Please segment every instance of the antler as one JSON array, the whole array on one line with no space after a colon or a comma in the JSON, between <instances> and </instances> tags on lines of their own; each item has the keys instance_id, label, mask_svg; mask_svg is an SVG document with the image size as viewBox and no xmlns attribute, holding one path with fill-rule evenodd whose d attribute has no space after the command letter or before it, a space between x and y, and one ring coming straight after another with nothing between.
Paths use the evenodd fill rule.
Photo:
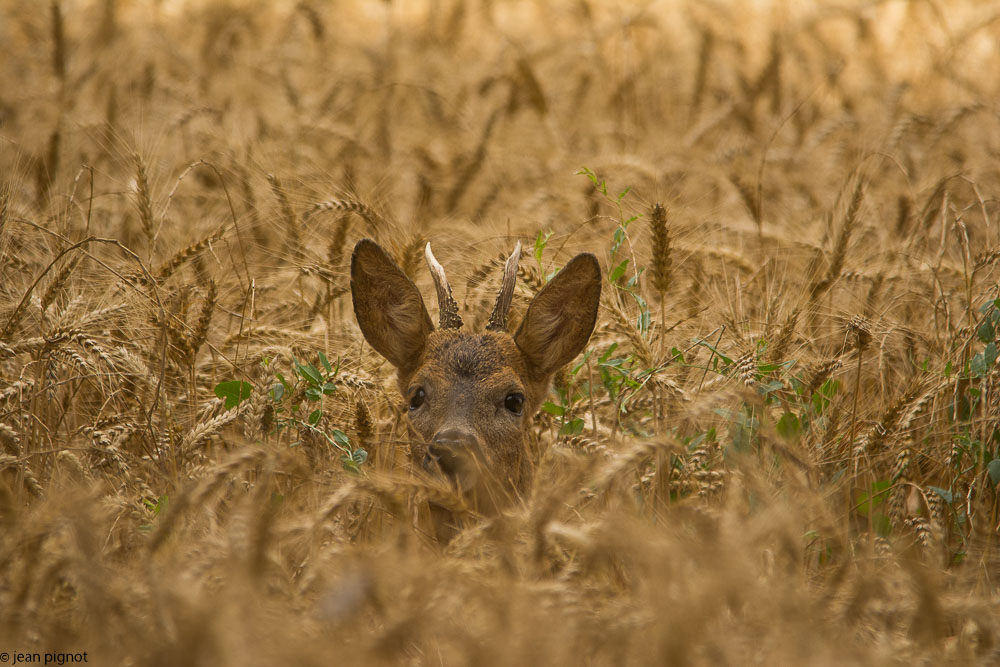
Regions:
<instances>
[{"instance_id":1,"label":"antler","mask_svg":"<svg viewBox=\"0 0 1000 667\"><path fill-rule=\"evenodd\" d=\"M463 323L458 311L458 306L452 295L452 291L443 267L436 259L433 254L429 241L425 249L425 256L429 269L434 280L439 307L440 319L439 325L441 329L459 329Z\"/></svg>"},{"instance_id":2,"label":"antler","mask_svg":"<svg viewBox=\"0 0 1000 667\"><path fill-rule=\"evenodd\" d=\"M486 329L492 331L506 331L508 313L513 297L521 247L519 240L505 265L502 284Z\"/></svg>"}]
</instances>

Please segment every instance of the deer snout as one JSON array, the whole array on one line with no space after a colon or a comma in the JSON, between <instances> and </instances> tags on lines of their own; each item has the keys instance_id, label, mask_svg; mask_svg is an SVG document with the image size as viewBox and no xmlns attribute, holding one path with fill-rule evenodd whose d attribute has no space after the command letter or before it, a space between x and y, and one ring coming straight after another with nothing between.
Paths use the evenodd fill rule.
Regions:
<instances>
[{"instance_id":1,"label":"deer snout","mask_svg":"<svg viewBox=\"0 0 1000 667\"><path fill-rule=\"evenodd\" d=\"M479 461L477 455L479 448L478 438L473 433L457 428L450 428L438 432L428 446L422 463L424 468L429 472L442 474L455 482L462 492L473 488L479 479Z\"/></svg>"}]
</instances>

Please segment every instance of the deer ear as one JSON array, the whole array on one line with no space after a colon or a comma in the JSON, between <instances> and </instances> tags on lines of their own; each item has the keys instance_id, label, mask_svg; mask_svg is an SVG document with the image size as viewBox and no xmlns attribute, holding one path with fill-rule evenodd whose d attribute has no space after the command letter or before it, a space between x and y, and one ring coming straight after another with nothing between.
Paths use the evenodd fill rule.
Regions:
<instances>
[{"instance_id":1,"label":"deer ear","mask_svg":"<svg viewBox=\"0 0 1000 667\"><path fill-rule=\"evenodd\" d=\"M601 287L600 267L594 255L587 253L575 256L533 299L514 337L515 342L528 362L529 370L538 377L549 375L573 359L585 346L595 326L599 306Z\"/></svg>"},{"instance_id":2,"label":"deer ear","mask_svg":"<svg viewBox=\"0 0 1000 667\"><path fill-rule=\"evenodd\" d=\"M403 272L384 249L370 239L362 239L355 245L351 262L351 290L355 315L365 338L373 348L397 368L405 370L413 368L421 356L428 336L434 327L417 287Z\"/></svg>"}]
</instances>

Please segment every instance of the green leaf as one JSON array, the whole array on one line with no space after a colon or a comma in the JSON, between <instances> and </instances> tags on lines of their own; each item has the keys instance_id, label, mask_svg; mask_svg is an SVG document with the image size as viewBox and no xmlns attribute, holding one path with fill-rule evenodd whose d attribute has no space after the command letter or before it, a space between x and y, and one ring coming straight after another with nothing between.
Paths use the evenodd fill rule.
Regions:
<instances>
[{"instance_id":1,"label":"green leaf","mask_svg":"<svg viewBox=\"0 0 1000 667\"><path fill-rule=\"evenodd\" d=\"M610 272L609 277L610 282L617 283L625 273L627 269L630 260L627 259L623 261Z\"/></svg>"},{"instance_id":2,"label":"green leaf","mask_svg":"<svg viewBox=\"0 0 1000 667\"><path fill-rule=\"evenodd\" d=\"M881 480L872 483L870 491L866 493L862 491L860 495L856 498L859 513L867 517L873 508L876 508L887 500L890 483L888 480Z\"/></svg>"},{"instance_id":3,"label":"green leaf","mask_svg":"<svg viewBox=\"0 0 1000 667\"><path fill-rule=\"evenodd\" d=\"M739 419L743 414L728 408L724 408L716 407L718 408L713 408L713 412L723 417L728 420L733 421Z\"/></svg>"},{"instance_id":4,"label":"green leaf","mask_svg":"<svg viewBox=\"0 0 1000 667\"><path fill-rule=\"evenodd\" d=\"M819 391L825 398L831 398L838 393L841 387L841 383L839 381L830 379L823 383Z\"/></svg>"},{"instance_id":5,"label":"green leaf","mask_svg":"<svg viewBox=\"0 0 1000 667\"><path fill-rule=\"evenodd\" d=\"M989 343L995 340L996 336L996 331L993 324L989 318L986 318L982 323L977 330L977 334L980 341L984 343Z\"/></svg>"},{"instance_id":6,"label":"green leaf","mask_svg":"<svg viewBox=\"0 0 1000 667\"><path fill-rule=\"evenodd\" d=\"M761 393L765 395L784 388L784 383L780 380L772 380L761 387Z\"/></svg>"},{"instance_id":7,"label":"green leaf","mask_svg":"<svg viewBox=\"0 0 1000 667\"><path fill-rule=\"evenodd\" d=\"M318 409L311 413L308 419L308 424L315 426L320 420L322 416L322 410Z\"/></svg>"},{"instance_id":8,"label":"green leaf","mask_svg":"<svg viewBox=\"0 0 1000 667\"><path fill-rule=\"evenodd\" d=\"M337 388L335 384L330 382L328 382L323 385L322 390L323 393L328 395L332 394L336 392Z\"/></svg>"},{"instance_id":9,"label":"green leaf","mask_svg":"<svg viewBox=\"0 0 1000 667\"><path fill-rule=\"evenodd\" d=\"M703 346L709 349L714 352L716 356L724 361L728 365L735 363L731 358L725 355L718 351L714 345L703 339L695 339L695 344Z\"/></svg>"},{"instance_id":10,"label":"green leaf","mask_svg":"<svg viewBox=\"0 0 1000 667\"><path fill-rule=\"evenodd\" d=\"M353 452L349 449L341 458L344 469L349 472L360 473L360 466L365 463L368 457L367 451L362 448L357 448Z\"/></svg>"},{"instance_id":11,"label":"green leaf","mask_svg":"<svg viewBox=\"0 0 1000 667\"><path fill-rule=\"evenodd\" d=\"M928 488L932 490L944 500L946 504L951 505L953 502L953 496L952 491L933 486L928 486Z\"/></svg>"},{"instance_id":12,"label":"green leaf","mask_svg":"<svg viewBox=\"0 0 1000 667\"><path fill-rule=\"evenodd\" d=\"M284 394L285 390L284 385L279 382L274 384L271 389L271 399L275 402L279 402L282 398Z\"/></svg>"},{"instance_id":13,"label":"green leaf","mask_svg":"<svg viewBox=\"0 0 1000 667\"><path fill-rule=\"evenodd\" d=\"M313 364L302 364L296 363L296 369L300 377L314 386L318 387L323 384L323 379L322 374Z\"/></svg>"},{"instance_id":14,"label":"green leaf","mask_svg":"<svg viewBox=\"0 0 1000 667\"><path fill-rule=\"evenodd\" d=\"M776 425L777 432L783 437L789 440L794 440L799 437L801 430L801 424L797 415L792 412L786 412L781 416Z\"/></svg>"},{"instance_id":15,"label":"green leaf","mask_svg":"<svg viewBox=\"0 0 1000 667\"><path fill-rule=\"evenodd\" d=\"M987 470L991 480L995 486L1000 484L1000 459L994 457L987 466Z\"/></svg>"},{"instance_id":16,"label":"green leaf","mask_svg":"<svg viewBox=\"0 0 1000 667\"><path fill-rule=\"evenodd\" d=\"M168 508L169 500L168 495L164 494L159 497L155 502L148 499L143 499L143 502L150 511L154 514L154 516L166 511Z\"/></svg>"},{"instance_id":17,"label":"green leaf","mask_svg":"<svg viewBox=\"0 0 1000 667\"><path fill-rule=\"evenodd\" d=\"M686 444L687 449L692 452L696 450L701 443L705 440L708 434L707 432L703 432L696 435L691 438Z\"/></svg>"},{"instance_id":18,"label":"green leaf","mask_svg":"<svg viewBox=\"0 0 1000 667\"><path fill-rule=\"evenodd\" d=\"M645 333L648 331L651 324L651 316L648 310L641 311L637 320L637 325L636 327L640 332Z\"/></svg>"},{"instance_id":19,"label":"green leaf","mask_svg":"<svg viewBox=\"0 0 1000 667\"><path fill-rule=\"evenodd\" d=\"M950 379L952 371L953 366L951 361L947 361L944 371L944 372L946 379Z\"/></svg>"},{"instance_id":20,"label":"green leaf","mask_svg":"<svg viewBox=\"0 0 1000 667\"><path fill-rule=\"evenodd\" d=\"M237 406L244 400L250 397L252 392L252 386L245 381L225 381L217 384L214 390L217 397L224 400L224 405L227 410Z\"/></svg>"},{"instance_id":21,"label":"green leaf","mask_svg":"<svg viewBox=\"0 0 1000 667\"><path fill-rule=\"evenodd\" d=\"M304 392L305 397L309 400L314 402L320 399L322 394L320 389L316 387L308 387Z\"/></svg>"},{"instance_id":22,"label":"green leaf","mask_svg":"<svg viewBox=\"0 0 1000 667\"><path fill-rule=\"evenodd\" d=\"M623 227L619 226L615 231L613 235L612 254L613 256L619 250L621 246L625 239L625 230Z\"/></svg>"},{"instance_id":23,"label":"green leaf","mask_svg":"<svg viewBox=\"0 0 1000 667\"><path fill-rule=\"evenodd\" d=\"M611 344L605 353L599 357L598 362L600 364L606 362L617 348L619 344L616 342Z\"/></svg>"},{"instance_id":24,"label":"green leaf","mask_svg":"<svg viewBox=\"0 0 1000 667\"><path fill-rule=\"evenodd\" d=\"M547 413L555 416L562 417L565 413L565 408L561 406L555 404L551 402L545 402L542 406L542 410Z\"/></svg>"},{"instance_id":25,"label":"green leaf","mask_svg":"<svg viewBox=\"0 0 1000 667\"><path fill-rule=\"evenodd\" d=\"M743 452L750 451L753 447L754 436L753 429L753 424L749 424L742 420L733 420L730 424L730 431L731 445L735 451Z\"/></svg>"},{"instance_id":26,"label":"green leaf","mask_svg":"<svg viewBox=\"0 0 1000 667\"><path fill-rule=\"evenodd\" d=\"M581 369L586 364L590 357L593 351L593 348L587 350L583 357L571 370L570 374L575 377Z\"/></svg>"},{"instance_id":27,"label":"green leaf","mask_svg":"<svg viewBox=\"0 0 1000 667\"><path fill-rule=\"evenodd\" d=\"M625 197L632 188L630 186L625 188L622 192L618 194L617 199L620 201Z\"/></svg>"},{"instance_id":28,"label":"green leaf","mask_svg":"<svg viewBox=\"0 0 1000 667\"><path fill-rule=\"evenodd\" d=\"M559 432L560 435L576 435L582 432L584 425L584 420L581 418L576 418L563 425Z\"/></svg>"},{"instance_id":29,"label":"green leaf","mask_svg":"<svg viewBox=\"0 0 1000 667\"><path fill-rule=\"evenodd\" d=\"M347 435L342 431L337 429L333 429L332 434L334 441L340 446L346 448L350 448L350 441Z\"/></svg>"},{"instance_id":30,"label":"green leaf","mask_svg":"<svg viewBox=\"0 0 1000 667\"><path fill-rule=\"evenodd\" d=\"M543 231L539 230L536 236L534 247L534 255L537 263L541 266L543 253L548 241L552 234L551 230L543 235Z\"/></svg>"},{"instance_id":31,"label":"green leaf","mask_svg":"<svg viewBox=\"0 0 1000 667\"><path fill-rule=\"evenodd\" d=\"M983 353L985 362L988 366L992 366L997 359L998 354L998 350L996 344L991 342L986 345Z\"/></svg>"},{"instance_id":32,"label":"green leaf","mask_svg":"<svg viewBox=\"0 0 1000 667\"><path fill-rule=\"evenodd\" d=\"M970 361L969 372L974 377L982 377L986 375L989 369L989 365L987 363L983 353L976 353Z\"/></svg>"},{"instance_id":33,"label":"green leaf","mask_svg":"<svg viewBox=\"0 0 1000 667\"><path fill-rule=\"evenodd\" d=\"M626 280L625 286L630 289L635 287L637 283L640 276L645 271L645 267L639 267L632 277L627 281Z\"/></svg>"},{"instance_id":34,"label":"green leaf","mask_svg":"<svg viewBox=\"0 0 1000 667\"><path fill-rule=\"evenodd\" d=\"M289 388L289 384L283 374L279 372L275 372L275 376L287 391Z\"/></svg>"},{"instance_id":35,"label":"green leaf","mask_svg":"<svg viewBox=\"0 0 1000 667\"><path fill-rule=\"evenodd\" d=\"M581 169L576 172L575 171L575 175L584 175L588 177L592 182L595 186L599 185L599 181L594 172L590 169L586 167L582 167Z\"/></svg>"},{"instance_id":36,"label":"green leaf","mask_svg":"<svg viewBox=\"0 0 1000 667\"><path fill-rule=\"evenodd\" d=\"M323 352L319 352L318 356L322 366L326 369L327 373L332 373L333 369L332 365L326 356Z\"/></svg>"}]
</instances>

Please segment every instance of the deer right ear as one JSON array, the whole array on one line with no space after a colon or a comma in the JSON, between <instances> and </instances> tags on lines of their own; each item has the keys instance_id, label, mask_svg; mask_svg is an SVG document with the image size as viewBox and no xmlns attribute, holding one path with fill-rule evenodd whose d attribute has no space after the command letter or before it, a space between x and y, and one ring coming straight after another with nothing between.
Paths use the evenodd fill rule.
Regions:
<instances>
[{"instance_id":1,"label":"deer right ear","mask_svg":"<svg viewBox=\"0 0 1000 667\"><path fill-rule=\"evenodd\" d=\"M530 372L537 377L547 377L578 355L584 348L595 326L599 307L601 288L601 276L599 263L593 254L585 253L573 258L532 300L514 337L515 342L528 363Z\"/></svg>"},{"instance_id":2,"label":"deer right ear","mask_svg":"<svg viewBox=\"0 0 1000 667\"><path fill-rule=\"evenodd\" d=\"M421 356L428 336L434 327L417 287L403 272L384 249L370 239L362 239L355 245L351 262L351 290L355 315L365 338L371 346L397 368L405 370L413 368Z\"/></svg>"}]
</instances>

